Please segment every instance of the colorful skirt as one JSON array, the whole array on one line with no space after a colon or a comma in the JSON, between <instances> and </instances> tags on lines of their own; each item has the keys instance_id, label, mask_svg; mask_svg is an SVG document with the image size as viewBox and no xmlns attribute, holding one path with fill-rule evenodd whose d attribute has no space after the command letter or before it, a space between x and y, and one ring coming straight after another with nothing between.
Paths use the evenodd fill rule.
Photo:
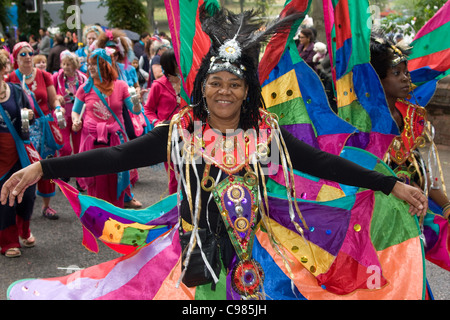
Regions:
<instances>
[{"instance_id":1,"label":"colorful skirt","mask_svg":"<svg viewBox=\"0 0 450 320\"><path fill-rule=\"evenodd\" d=\"M408 213L408 205L393 196L363 189L335 188L341 194L345 189L346 195L327 201L317 201L298 199L299 207L307 226L303 226L298 216L293 223L289 214L288 202L283 185L270 178L267 185L269 213L257 224L251 258L259 264L264 280L257 289L259 298L271 300L318 299L414 299L429 299L426 281L425 258L450 271L448 222L441 216L429 211L422 226L418 218ZM193 299L241 299L236 290L236 277L232 275L233 265L227 269L222 267L215 287L211 283L189 288L181 282L182 254L179 235L178 195L174 194L147 208L139 210L120 209L102 200L81 194L71 186L57 180L56 182L70 202L83 227L83 245L90 251L98 252L98 239L124 256L87 268L63 277L43 279L27 279L14 282L8 290L8 299L109 299L155 299L170 300ZM374 161L375 170L385 169L384 162ZM305 234L299 234L296 224L301 225ZM310 186L321 182L309 180ZM299 180L295 187L299 188L302 182ZM333 187L327 186L328 194Z\"/></svg>"}]
</instances>

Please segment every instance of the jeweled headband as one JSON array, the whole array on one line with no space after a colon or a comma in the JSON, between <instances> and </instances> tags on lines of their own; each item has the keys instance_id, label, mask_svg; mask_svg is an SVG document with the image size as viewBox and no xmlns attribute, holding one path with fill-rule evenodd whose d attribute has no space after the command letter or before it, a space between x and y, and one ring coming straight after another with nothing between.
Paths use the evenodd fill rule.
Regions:
<instances>
[{"instance_id":1,"label":"jeweled headband","mask_svg":"<svg viewBox=\"0 0 450 320\"><path fill-rule=\"evenodd\" d=\"M405 54L404 55L400 49L393 45L391 45L391 49L392 48L394 52L393 51L394 58L391 63L391 66L394 67L401 63L402 62L407 62L407 57Z\"/></svg>"},{"instance_id":2,"label":"jeweled headband","mask_svg":"<svg viewBox=\"0 0 450 320\"><path fill-rule=\"evenodd\" d=\"M241 64L235 65L236 61L241 57L242 51L239 42L233 38L226 41L224 43L219 49L219 54L216 56L212 56L210 61L210 66L208 70L207 74L216 73L222 71L227 71L237 76L242 79L246 70L245 66Z\"/></svg>"}]
</instances>

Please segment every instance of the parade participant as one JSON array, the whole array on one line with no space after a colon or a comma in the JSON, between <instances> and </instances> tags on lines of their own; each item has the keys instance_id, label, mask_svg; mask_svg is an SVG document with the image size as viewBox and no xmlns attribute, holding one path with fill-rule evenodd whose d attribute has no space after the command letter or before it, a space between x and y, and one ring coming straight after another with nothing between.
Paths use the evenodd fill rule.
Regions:
<instances>
[{"instance_id":1,"label":"parade participant","mask_svg":"<svg viewBox=\"0 0 450 320\"><path fill-rule=\"evenodd\" d=\"M297 49L298 49L300 56L303 60L315 70L316 68L316 64L317 63L313 62L313 58L316 53L314 50L314 35L311 29L305 28L300 31L299 38L299 42L300 42Z\"/></svg>"},{"instance_id":2,"label":"parade participant","mask_svg":"<svg viewBox=\"0 0 450 320\"><path fill-rule=\"evenodd\" d=\"M33 56L33 63L35 67L43 71L46 71L47 67L47 56L38 54Z\"/></svg>"},{"instance_id":3,"label":"parade participant","mask_svg":"<svg viewBox=\"0 0 450 320\"><path fill-rule=\"evenodd\" d=\"M436 182L439 177L430 178L430 168L424 168L425 162L419 150L432 135L427 135L428 125L426 109L407 100L410 96L412 85L407 65L407 57L404 52L411 48L404 48L379 34L373 33L371 40L371 63L380 78L383 87L390 112L401 133L392 142L385 156L385 160L393 169L399 178L408 183L424 190L437 205L444 209L443 216L448 219L450 212L450 202L443 190Z\"/></svg>"},{"instance_id":4,"label":"parade participant","mask_svg":"<svg viewBox=\"0 0 450 320\"><path fill-rule=\"evenodd\" d=\"M26 130L22 130L22 121L27 122L33 118L33 114L31 107L27 98L18 84L7 83L3 80L9 58L0 53L0 161L0 185L2 185L12 174L30 163L25 150L24 141L29 139ZM7 257L17 257L21 255L20 247L33 247L35 244L35 238L30 231L30 221L33 210L35 198L35 186L33 185L25 193L22 202L13 206L0 205L0 243L1 253ZM26 118L21 118L24 111Z\"/></svg>"},{"instance_id":5,"label":"parade participant","mask_svg":"<svg viewBox=\"0 0 450 320\"><path fill-rule=\"evenodd\" d=\"M86 60L89 53L91 51L90 48L96 40L97 39L99 35L103 33L103 29L99 26L95 25L89 25L91 26L86 26L83 31L83 41L85 45L85 46L76 50L75 53L80 59L81 64L80 67L80 71L86 74L87 73Z\"/></svg>"},{"instance_id":6,"label":"parade participant","mask_svg":"<svg viewBox=\"0 0 450 320\"><path fill-rule=\"evenodd\" d=\"M36 149L40 154L42 158L56 155L56 151L62 146L62 137L58 127L50 123L53 119L52 114L53 111L61 108L58 101L54 85L50 74L46 72L34 67L32 62L33 50L31 46L26 42L20 42L15 45L13 52L14 64L14 71L9 76L8 81L19 84L25 89L33 103L36 121L30 128L30 139ZM55 194L55 185L49 180L43 180L38 183L37 194L43 198L42 214L47 218L52 219L58 219L58 215L54 209L50 207L50 200ZM52 131L45 134L43 132L48 129Z\"/></svg>"},{"instance_id":7,"label":"parade participant","mask_svg":"<svg viewBox=\"0 0 450 320\"><path fill-rule=\"evenodd\" d=\"M160 58L163 52L171 47L169 41L165 39L157 39L152 42L152 46L151 50L155 53L154 54L151 59L150 63L149 72L150 75L148 85L147 87L150 88L153 81L162 77L163 75L162 69L160 63Z\"/></svg>"},{"instance_id":8,"label":"parade participant","mask_svg":"<svg viewBox=\"0 0 450 320\"><path fill-rule=\"evenodd\" d=\"M60 63L61 65L60 56L61 52L62 52L68 49L67 48L64 43L64 36L61 34L57 34L55 37L55 43L53 47L51 48L48 56L47 65L47 71L52 74L56 72L60 69Z\"/></svg>"},{"instance_id":9,"label":"parade participant","mask_svg":"<svg viewBox=\"0 0 450 320\"><path fill-rule=\"evenodd\" d=\"M154 54L152 47L153 48L152 43L153 45L153 39L151 38L145 42L144 51L144 52L139 59L139 65L141 69L148 73L150 73L150 62Z\"/></svg>"},{"instance_id":10,"label":"parade participant","mask_svg":"<svg viewBox=\"0 0 450 320\"><path fill-rule=\"evenodd\" d=\"M67 49L60 54L61 68L58 72L52 75L52 79L54 84L59 102L65 110L65 119L66 125L61 131L64 141L64 146L59 151L59 156L65 156L74 153L78 153L81 135L72 130L72 117L71 117L73 105L78 88L86 82L87 78L84 73L78 70L80 65L78 57Z\"/></svg>"},{"instance_id":11,"label":"parade participant","mask_svg":"<svg viewBox=\"0 0 450 320\"><path fill-rule=\"evenodd\" d=\"M285 130L279 128L276 118L265 110L257 73L259 44L273 33L281 31L300 16L290 15L267 28L255 22L253 13L245 12L239 15L222 10L203 21L202 28L211 37L212 45L198 71L192 95L193 105L182 110L174 117L169 125L160 125L144 136L112 148L104 148L63 158L48 159L28 167L11 177L2 188L1 201L5 204L21 198L25 187L43 178L71 175L88 176L117 172L167 161L167 154L172 156L179 183L180 190L174 210L178 210L178 219L171 210L158 217L174 227L155 240L117 261L121 271L117 274L112 263L103 270L103 276L90 283L82 281L96 268L83 270L78 274L79 290L68 290L62 282L39 280L16 284L9 292L13 298L32 297L32 292L38 292L40 298L53 299L68 297L72 298L141 299L153 298L180 299L196 297L205 299L209 298L250 299L272 297L277 293L290 291L290 287L272 286L273 291L264 290L264 286L277 282L280 278L264 279L265 269L252 256L253 251L261 257L270 255L263 248L254 248L255 234L261 226L277 247L275 230L263 222L280 209L285 219L301 230L295 191L288 181L285 200L269 210L265 190L264 159L269 155L268 146L280 146L270 150L274 160L281 160L284 172L288 175L288 166L321 178L389 193L409 203L411 214L424 214L428 202L420 190L400 182L396 178L365 169L340 157L320 151L295 138ZM131 235L128 231L123 231L119 220L111 221L113 227L100 236L105 238L114 237L120 233ZM95 221L99 224L104 221L106 217L96 212ZM183 289L173 289L178 280ZM109 290L109 284L113 284L113 289ZM283 260L281 251L278 257Z\"/></svg>"},{"instance_id":12,"label":"parade participant","mask_svg":"<svg viewBox=\"0 0 450 320\"><path fill-rule=\"evenodd\" d=\"M115 50L112 56L112 63L118 74L118 79L125 81L130 88L134 88L136 93L135 96L141 98L141 92L136 71L130 64L128 58L132 53L131 43L122 30L117 29L107 30L98 38L96 45L97 48L111 48ZM146 123L145 118L143 113L137 114L130 113L124 106L123 111L123 116L126 132L129 139L133 139L143 134ZM142 203L136 199L135 199L133 194L125 194L125 207L130 208L138 208L142 207Z\"/></svg>"},{"instance_id":13,"label":"parade participant","mask_svg":"<svg viewBox=\"0 0 450 320\"><path fill-rule=\"evenodd\" d=\"M81 136L80 152L112 146L118 145L128 140L124 128L122 113L122 107L124 103L131 112L137 113L141 111L139 107L132 104L126 83L118 78L117 72L112 65L111 54L104 49L95 49L88 59L88 69L90 77L86 83L81 86L77 93L72 113L72 130L76 132L82 129ZM124 194L129 191L130 175L127 171L119 174L102 175L91 178L77 179L82 188L87 190L89 195L105 200L119 207L124 207ZM81 120L83 104L86 104L85 115Z\"/></svg>"},{"instance_id":14,"label":"parade participant","mask_svg":"<svg viewBox=\"0 0 450 320\"><path fill-rule=\"evenodd\" d=\"M98 37L96 45L97 48L112 48L115 50L113 60L114 58L113 64L117 67L117 71L120 79L126 81L129 87L133 87L139 91L139 85L137 75L135 69L131 66L131 62L129 58L133 52L132 50L131 43L123 31L118 29L114 29L110 30L108 28L102 35Z\"/></svg>"},{"instance_id":15,"label":"parade participant","mask_svg":"<svg viewBox=\"0 0 450 320\"><path fill-rule=\"evenodd\" d=\"M164 76L154 81L150 90L147 102L144 107L144 111L151 124L155 126L164 121L171 120L172 117L180 111L180 100L181 80L179 74L179 70L173 49L169 49L162 54L160 61ZM169 185L169 194L174 194L177 190L177 182L173 170L170 170ZM168 165L165 161L166 170L168 170Z\"/></svg>"}]
</instances>

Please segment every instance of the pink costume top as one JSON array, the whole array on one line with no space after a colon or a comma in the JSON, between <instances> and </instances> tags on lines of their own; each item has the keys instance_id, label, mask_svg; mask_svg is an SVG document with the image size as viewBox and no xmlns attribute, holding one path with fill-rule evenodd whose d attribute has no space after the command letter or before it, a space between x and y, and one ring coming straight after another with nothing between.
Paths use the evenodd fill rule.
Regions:
<instances>
[{"instance_id":1,"label":"pink costume top","mask_svg":"<svg viewBox=\"0 0 450 320\"><path fill-rule=\"evenodd\" d=\"M127 140L126 134L123 130L123 104L125 103L130 110L132 108L127 83L121 80L115 80L113 92L110 96L104 97L109 107L115 113L115 118L110 112L92 87L91 91L85 92L84 87L90 83L88 81L77 90L75 104L73 108L74 112L80 113L82 104L86 105L83 118L83 125L79 152L81 152L101 147L119 145ZM77 179L83 188L89 187L93 182L95 177ZM116 122L116 117L121 123Z\"/></svg>"},{"instance_id":2,"label":"pink costume top","mask_svg":"<svg viewBox=\"0 0 450 320\"><path fill-rule=\"evenodd\" d=\"M144 112L150 122L155 125L159 123L157 122L168 120L180 110L180 106L177 102L177 95L172 85L167 77L164 76L154 81L153 82L149 94L147 102L144 107Z\"/></svg>"},{"instance_id":3,"label":"pink costume top","mask_svg":"<svg viewBox=\"0 0 450 320\"><path fill-rule=\"evenodd\" d=\"M69 78L65 76L63 68L58 71L58 72L53 74L52 77L53 83L55 87L57 94L63 96L65 100L64 108L66 109L66 115L65 113L66 118L69 118L71 113L74 100L78 89L82 84L86 82L87 78L85 74L77 70L74 77Z\"/></svg>"}]
</instances>

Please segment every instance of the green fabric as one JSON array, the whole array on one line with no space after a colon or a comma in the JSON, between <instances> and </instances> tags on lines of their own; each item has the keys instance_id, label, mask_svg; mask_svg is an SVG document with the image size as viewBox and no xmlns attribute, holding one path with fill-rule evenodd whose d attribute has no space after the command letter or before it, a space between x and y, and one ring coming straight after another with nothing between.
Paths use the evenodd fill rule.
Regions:
<instances>
[{"instance_id":1,"label":"green fabric","mask_svg":"<svg viewBox=\"0 0 450 320\"><path fill-rule=\"evenodd\" d=\"M226 276L226 268L222 267L219 276L219 281L216 285L215 291L213 291L211 283L199 286L196 287L195 296L195 300L226 300L227 285Z\"/></svg>"},{"instance_id":2,"label":"green fabric","mask_svg":"<svg viewBox=\"0 0 450 320\"><path fill-rule=\"evenodd\" d=\"M379 192L375 192L375 198L374 215L372 219L370 233L372 241L376 250L379 251L398 244L405 241L418 236L419 232L417 225L417 218L408 214L409 206L405 202L399 201L392 195L386 196ZM388 227L393 224L403 227L401 228L396 228Z\"/></svg>"},{"instance_id":3,"label":"green fabric","mask_svg":"<svg viewBox=\"0 0 450 320\"><path fill-rule=\"evenodd\" d=\"M450 31L450 22L443 25L429 33L412 42L411 45L413 48L411 53L408 59L410 60L421 57L444 50L449 49L450 47L449 41L446 41L444 39L448 39ZM444 41L436 41L436 39L440 39L444 40Z\"/></svg>"},{"instance_id":4,"label":"green fabric","mask_svg":"<svg viewBox=\"0 0 450 320\"><path fill-rule=\"evenodd\" d=\"M359 130L363 132L371 132L372 124L369 114L367 112L358 101L354 101L349 105L338 108L338 113L339 117L346 121L357 128Z\"/></svg>"},{"instance_id":5,"label":"green fabric","mask_svg":"<svg viewBox=\"0 0 450 320\"><path fill-rule=\"evenodd\" d=\"M311 119L310 119L303 100L301 97L299 97L282 103L272 107L270 107L269 111L278 115L279 117L279 122L280 126L296 124L302 124L306 123L312 125Z\"/></svg>"}]
</instances>

